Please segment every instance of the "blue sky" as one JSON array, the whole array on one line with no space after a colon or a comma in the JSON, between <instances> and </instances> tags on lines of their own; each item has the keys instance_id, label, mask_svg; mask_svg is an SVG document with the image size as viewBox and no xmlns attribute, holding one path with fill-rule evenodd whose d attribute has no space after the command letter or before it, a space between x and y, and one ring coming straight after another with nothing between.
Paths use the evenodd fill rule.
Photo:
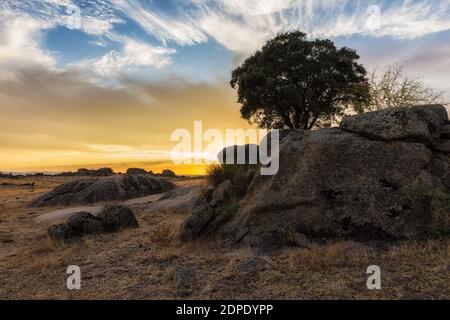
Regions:
<instances>
[{"instance_id":1,"label":"blue sky","mask_svg":"<svg viewBox=\"0 0 450 320\"><path fill-rule=\"evenodd\" d=\"M0 170L71 169L81 166L101 166L106 164L114 167L135 166L153 161L163 161L173 144L170 140L171 132L178 128L191 128L193 120L203 120L208 128L244 128L249 125L241 119L235 93L228 84L232 69L279 32L298 29L308 33L311 38L330 38L339 46L346 46L356 49L368 70L381 70L393 64L405 64L406 73L423 78L427 84L445 92L445 101L450 103L450 0L126 0L0 0L0 134Z\"/></svg>"},{"instance_id":2,"label":"blue sky","mask_svg":"<svg viewBox=\"0 0 450 320\"><path fill-rule=\"evenodd\" d=\"M0 51L9 50L10 55L28 50L27 63L46 63L48 68L72 69L81 70L101 82L105 77L111 85L112 79L124 76L156 81L178 77L192 81L209 81L226 78L234 65L259 47L269 38L279 32L298 28L307 32L313 37L330 37L339 45L344 45L357 49L368 68L381 67L395 63L408 63L407 69L412 73L420 75L441 88L448 89L449 79L440 74L450 70L450 0L398 0L394 1L326 0L91 0L3 0L0 9L2 31L11 37L22 37L23 42L3 49L0 43ZM17 31L20 24L25 26Z\"/></svg>"}]
</instances>

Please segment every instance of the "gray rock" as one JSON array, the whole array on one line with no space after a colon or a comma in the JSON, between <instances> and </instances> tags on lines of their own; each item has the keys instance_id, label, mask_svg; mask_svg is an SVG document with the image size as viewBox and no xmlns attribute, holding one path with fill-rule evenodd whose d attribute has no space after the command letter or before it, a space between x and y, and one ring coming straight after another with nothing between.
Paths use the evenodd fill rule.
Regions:
<instances>
[{"instance_id":1,"label":"gray rock","mask_svg":"<svg viewBox=\"0 0 450 320\"><path fill-rule=\"evenodd\" d=\"M77 240L81 240L84 235L98 235L108 233L117 232L126 229L139 227L136 217L131 209L122 205L114 205L112 206L108 206L97 216L84 212L77 213L69 217L66 224L60 224L54 225L48 229L48 234L51 240L58 243L70 243Z\"/></svg>"},{"instance_id":2,"label":"gray rock","mask_svg":"<svg viewBox=\"0 0 450 320\"><path fill-rule=\"evenodd\" d=\"M31 207L58 206L81 205L107 201L127 200L144 196L166 192L177 187L173 183L163 179L152 177L148 175L119 175L115 176L99 178L87 178L67 183L60 186L32 202Z\"/></svg>"},{"instance_id":3,"label":"gray rock","mask_svg":"<svg viewBox=\"0 0 450 320\"><path fill-rule=\"evenodd\" d=\"M57 224L59 225L54 225L49 228L48 230L48 234L51 240L56 243L67 244L68 244L81 239L78 235L73 232L73 231L68 225L64 224Z\"/></svg>"},{"instance_id":4,"label":"gray rock","mask_svg":"<svg viewBox=\"0 0 450 320\"><path fill-rule=\"evenodd\" d=\"M434 147L435 150L440 152L449 153L450 153L450 140L441 140L438 145Z\"/></svg>"},{"instance_id":5,"label":"gray rock","mask_svg":"<svg viewBox=\"0 0 450 320\"><path fill-rule=\"evenodd\" d=\"M441 134L441 138L448 139L450 139L450 124L449 124L442 126Z\"/></svg>"},{"instance_id":6,"label":"gray rock","mask_svg":"<svg viewBox=\"0 0 450 320\"><path fill-rule=\"evenodd\" d=\"M171 170L163 170L162 172L162 176L170 178L175 178L176 176L175 172L174 172Z\"/></svg>"},{"instance_id":7,"label":"gray rock","mask_svg":"<svg viewBox=\"0 0 450 320\"><path fill-rule=\"evenodd\" d=\"M101 168L97 170L95 170L94 175L95 176L110 176L114 175L114 171L110 168Z\"/></svg>"},{"instance_id":8,"label":"gray rock","mask_svg":"<svg viewBox=\"0 0 450 320\"><path fill-rule=\"evenodd\" d=\"M107 226L104 221L100 218L95 216L90 213L85 212L81 212L73 215L67 220L67 224L70 229L76 234L82 236L82 235L97 234L104 234L107 230Z\"/></svg>"},{"instance_id":9,"label":"gray rock","mask_svg":"<svg viewBox=\"0 0 450 320\"><path fill-rule=\"evenodd\" d=\"M431 145L435 145L439 140L442 128L448 119L447 113L445 107L441 105L432 105L430 106L420 106L408 108L391 108L350 117L343 120L340 127L347 131L357 133L374 140L387 141L405 140L424 143Z\"/></svg>"},{"instance_id":10,"label":"gray rock","mask_svg":"<svg viewBox=\"0 0 450 320\"><path fill-rule=\"evenodd\" d=\"M216 212L214 207L207 205L199 206L194 208L192 215L185 219L180 228L180 241L185 242L192 241L198 238L206 229L206 227L210 227L208 229L210 232L212 229L210 223L214 220L216 216Z\"/></svg>"},{"instance_id":11,"label":"gray rock","mask_svg":"<svg viewBox=\"0 0 450 320\"><path fill-rule=\"evenodd\" d=\"M280 247L290 245L308 246L308 239L339 238L361 240L390 240L426 237L433 229L431 204L427 202L411 204L404 199L402 192L420 178L429 188L442 188L449 191L450 179L449 175L450 157L444 153L434 152L432 146L439 144L442 127L449 121L445 111L441 106L398 108L349 117L341 127L314 131L295 131L283 132L280 148L280 170L275 176L263 176L256 174L236 214L229 220L219 218L219 214L210 195L205 195L203 205L196 208L192 216L185 221L180 233L187 239L195 239L207 236L234 246L249 246L261 248Z\"/></svg>"},{"instance_id":12,"label":"gray rock","mask_svg":"<svg viewBox=\"0 0 450 320\"><path fill-rule=\"evenodd\" d=\"M145 169L137 168L131 168L127 169L127 170L126 174L133 175L144 175L149 174Z\"/></svg>"},{"instance_id":13,"label":"gray rock","mask_svg":"<svg viewBox=\"0 0 450 320\"><path fill-rule=\"evenodd\" d=\"M227 180L223 182L218 186L217 186L213 193L212 197L212 201L221 201L225 200L231 191L231 189L233 186L232 182L229 180Z\"/></svg>"},{"instance_id":14,"label":"gray rock","mask_svg":"<svg viewBox=\"0 0 450 320\"><path fill-rule=\"evenodd\" d=\"M113 206L108 206L97 216L102 220L106 227L109 232L116 232L124 229L133 228L138 228L139 226L136 218L132 210L126 206L120 205L111 205Z\"/></svg>"},{"instance_id":15,"label":"gray rock","mask_svg":"<svg viewBox=\"0 0 450 320\"><path fill-rule=\"evenodd\" d=\"M146 205L143 209L144 212L149 213L157 212L161 213L176 214L183 214L187 215L191 214L193 209L196 205L198 198L202 195L203 191L203 187L199 186L193 186L189 187L182 187L172 190L168 192L157 201Z\"/></svg>"}]
</instances>

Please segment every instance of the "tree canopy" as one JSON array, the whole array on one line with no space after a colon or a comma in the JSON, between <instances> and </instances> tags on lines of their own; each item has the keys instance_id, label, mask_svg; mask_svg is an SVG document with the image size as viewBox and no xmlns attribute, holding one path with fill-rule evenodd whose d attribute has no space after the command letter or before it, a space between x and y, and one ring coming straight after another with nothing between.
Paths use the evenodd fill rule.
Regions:
<instances>
[{"instance_id":1,"label":"tree canopy","mask_svg":"<svg viewBox=\"0 0 450 320\"><path fill-rule=\"evenodd\" d=\"M347 48L337 48L331 40L308 40L306 34L299 31L281 33L273 39L268 41L264 47L252 56L245 60L243 64L232 72L231 86L238 91L238 102L242 104L241 113L242 117L250 122L267 129L278 128L309 129L323 125L341 115L350 106L362 109L370 102L370 91L365 68L358 61L359 57L355 51Z\"/></svg>"}]
</instances>

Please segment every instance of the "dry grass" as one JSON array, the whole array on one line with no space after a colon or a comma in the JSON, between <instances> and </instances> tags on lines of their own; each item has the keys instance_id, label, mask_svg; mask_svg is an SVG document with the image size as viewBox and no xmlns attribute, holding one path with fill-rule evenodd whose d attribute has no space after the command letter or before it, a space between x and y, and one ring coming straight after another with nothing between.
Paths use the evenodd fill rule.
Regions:
<instances>
[{"instance_id":1,"label":"dry grass","mask_svg":"<svg viewBox=\"0 0 450 320\"><path fill-rule=\"evenodd\" d=\"M262 270L238 270L239 263L255 257L256 253L250 250L232 250L221 248L210 242L182 244L177 241L176 234L186 215L181 214L137 212L140 228L126 231L117 234L88 237L82 242L67 246L54 246L46 236L47 225L39 225L34 222L35 217L47 210L25 207L30 200L70 178L43 178L14 180L10 183L21 184L36 181L35 187L15 186L0 186L0 298L7 299L209 299L405 299L413 298L428 299L450 299L450 247L448 241L402 242L381 250L352 242L339 242L326 245L314 245L307 249L293 248L263 256L268 267ZM373 264L380 265L382 272L382 291L369 291L366 287L367 267ZM66 290L67 267L74 264L80 266L82 271L82 288L79 292ZM196 278L187 290L181 290L173 274L179 266L195 270ZM184 186L190 182L183 181Z\"/></svg>"}]
</instances>

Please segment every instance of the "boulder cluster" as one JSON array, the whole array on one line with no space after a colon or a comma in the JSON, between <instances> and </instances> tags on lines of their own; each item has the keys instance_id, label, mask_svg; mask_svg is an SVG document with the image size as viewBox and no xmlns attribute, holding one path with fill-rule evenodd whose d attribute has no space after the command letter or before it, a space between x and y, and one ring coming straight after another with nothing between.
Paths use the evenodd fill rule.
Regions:
<instances>
[{"instance_id":1,"label":"boulder cluster","mask_svg":"<svg viewBox=\"0 0 450 320\"><path fill-rule=\"evenodd\" d=\"M51 240L57 243L69 243L80 240L87 235L97 235L116 232L126 229L139 227L136 217L131 209L122 205L113 205L111 206L107 206L99 215L95 216L89 213L85 212L76 213L69 218L65 224L60 224L54 225L48 229L48 234Z\"/></svg>"}]
</instances>

